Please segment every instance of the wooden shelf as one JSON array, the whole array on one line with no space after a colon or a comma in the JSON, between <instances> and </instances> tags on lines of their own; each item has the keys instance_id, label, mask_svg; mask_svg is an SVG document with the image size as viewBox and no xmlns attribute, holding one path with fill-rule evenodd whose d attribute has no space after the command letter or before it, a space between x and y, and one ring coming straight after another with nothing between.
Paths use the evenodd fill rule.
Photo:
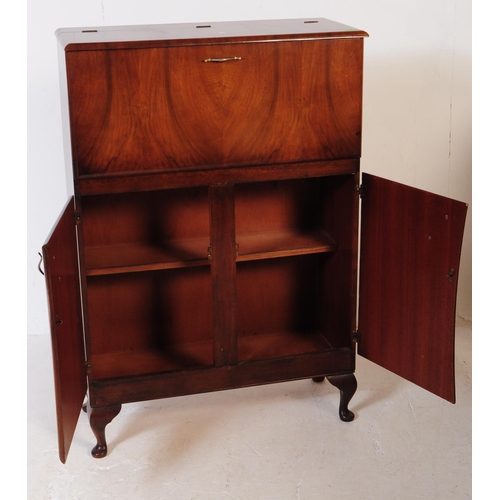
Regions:
<instances>
[{"instance_id":1,"label":"wooden shelf","mask_svg":"<svg viewBox=\"0 0 500 500\"><path fill-rule=\"evenodd\" d=\"M91 247L85 249L87 276L106 275L111 274L179 268L208 265L208 255L209 237L174 241L165 246L143 245L138 244L130 245Z\"/></svg>"},{"instance_id":2,"label":"wooden shelf","mask_svg":"<svg viewBox=\"0 0 500 500\"><path fill-rule=\"evenodd\" d=\"M239 262L276 258L290 256L306 255L318 253L335 252L338 247L337 242L330 237L323 229L317 227L317 229L305 232L300 232L293 230L286 230L249 234L245 234L237 235L236 238L239 248L237 260Z\"/></svg>"},{"instance_id":3,"label":"wooden shelf","mask_svg":"<svg viewBox=\"0 0 500 500\"><path fill-rule=\"evenodd\" d=\"M94 378L99 380L152 374L209 367L214 365L214 354L213 341L188 343L164 349L151 349L103 354L92 356L92 369ZM242 336L238 338L238 362L256 361L266 359L285 358L297 355L324 351L332 348L330 344L320 332L286 332L282 333Z\"/></svg>"},{"instance_id":4,"label":"wooden shelf","mask_svg":"<svg viewBox=\"0 0 500 500\"><path fill-rule=\"evenodd\" d=\"M87 276L93 276L180 268L209 265L208 254L209 238L196 238L169 242L166 246L147 245L143 244L91 247L85 249ZM338 245L322 228L307 232L299 232L291 230L238 235L239 252L237 258L238 262L330 252L336 252Z\"/></svg>"},{"instance_id":5,"label":"wooden shelf","mask_svg":"<svg viewBox=\"0 0 500 500\"><path fill-rule=\"evenodd\" d=\"M151 349L136 351L128 351L108 354L94 355L91 360L94 379L103 379L133 376L198 368L211 366L214 364L213 347L213 342L205 342L188 343L163 349Z\"/></svg>"},{"instance_id":6,"label":"wooden shelf","mask_svg":"<svg viewBox=\"0 0 500 500\"><path fill-rule=\"evenodd\" d=\"M302 354L322 351L333 348L324 336L319 332L286 332L280 333L242 336L238 337L238 361L250 361L275 358L286 357Z\"/></svg>"}]
</instances>

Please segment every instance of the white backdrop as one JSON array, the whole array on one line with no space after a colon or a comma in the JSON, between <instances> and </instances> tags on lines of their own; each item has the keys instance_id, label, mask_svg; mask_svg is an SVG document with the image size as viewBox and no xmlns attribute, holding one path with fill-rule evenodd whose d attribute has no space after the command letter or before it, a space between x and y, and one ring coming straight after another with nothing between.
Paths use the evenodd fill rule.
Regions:
<instances>
[{"instance_id":1,"label":"white backdrop","mask_svg":"<svg viewBox=\"0 0 500 500\"><path fill-rule=\"evenodd\" d=\"M313 0L221 1L185 0L179 3L155 0L46 0L42 2L28 0L27 71L28 111L28 194L27 261L28 334L49 334L44 278L37 271L38 253L67 198L62 138L61 114L55 30L60 27L76 27L112 25L316 17L326 17L367 31L371 36L365 40L365 61L362 170L470 203L462 254L457 314L466 319L472 318L471 223L472 219L471 78L471 0L378 0Z\"/></svg>"}]
</instances>

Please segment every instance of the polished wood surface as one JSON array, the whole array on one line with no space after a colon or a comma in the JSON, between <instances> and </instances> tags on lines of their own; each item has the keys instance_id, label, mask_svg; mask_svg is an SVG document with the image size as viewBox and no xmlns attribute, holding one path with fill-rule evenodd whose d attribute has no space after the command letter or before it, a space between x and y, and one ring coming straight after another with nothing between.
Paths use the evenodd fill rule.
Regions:
<instances>
[{"instance_id":1,"label":"polished wood surface","mask_svg":"<svg viewBox=\"0 0 500 500\"><path fill-rule=\"evenodd\" d=\"M74 212L74 201L71 197L43 247L43 256L49 308L55 386L56 409L60 460L65 464L87 388L79 279L78 257L76 242L76 230Z\"/></svg>"},{"instance_id":2,"label":"polished wood surface","mask_svg":"<svg viewBox=\"0 0 500 500\"><path fill-rule=\"evenodd\" d=\"M210 186L210 225L211 239L210 254L213 295L213 306L216 313L214 320L214 352L215 362L217 366L231 365L237 363L236 315L236 289L235 285L236 259L234 200L234 187L232 183Z\"/></svg>"},{"instance_id":3,"label":"polished wood surface","mask_svg":"<svg viewBox=\"0 0 500 500\"><path fill-rule=\"evenodd\" d=\"M107 444L105 436L105 427L118 415L121 410L121 404L95 408L89 406L86 411L87 411L91 428L97 440L97 443L91 451L93 458L104 458L107 454Z\"/></svg>"},{"instance_id":4,"label":"polished wood surface","mask_svg":"<svg viewBox=\"0 0 500 500\"><path fill-rule=\"evenodd\" d=\"M355 417L354 413L348 409L348 405L355 393L357 388L357 381L353 373L349 373L347 374L340 374L327 377L327 380L333 385L339 389L340 395L339 416L342 421L347 422L351 422Z\"/></svg>"},{"instance_id":5,"label":"polished wood surface","mask_svg":"<svg viewBox=\"0 0 500 500\"><path fill-rule=\"evenodd\" d=\"M106 51L83 51L66 54L75 176L126 172L165 171L239 165L281 164L303 160L322 160L360 157L361 148L362 39L342 39L264 43L255 43ZM242 59L221 63L204 63L204 59L231 57L235 55Z\"/></svg>"},{"instance_id":6,"label":"polished wood surface","mask_svg":"<svg viewBox=\"0 0 500 500\"><path fill-rule=\"evenodd\" d=\"M230 41L243 41L303 39L364 37L368 36L366 32L325 18L309 18L307 19L291 19L244 21L187 23L150 25L122 26L109 26L70 28L61 28L56 31L56 35L62 48L67 51L112 49L121 48L146 48L206 43L215 44Z\"/></svg>"},{"instance_id":7,"label":"polished wood surface","mask_svg":"<svg viewBox=\"0 0 500 500\"><path fill-rule=\"evenodd\" d=\"M322 19L74 29L58 30L68 111L76 212L67 208L62 236L44 249L47 270L53 329L59 423L64 461L88 380L88 413L97 442L92 455L102 458L107 452L105 428L125 403L305 378L328 381L340 389L339 417L346 422L355 418L348 405L356 390L355 370L357 315L359 176L364 32ZM465 213L463 204L400 188L366 176L360 275L360 353L453 401L452 327L461 230ZM59 302L73 319L59 324ZM73 322L84 313L85 354L81 326ZM73 287L61 294L60 279ZM82 291L81 304L76 300L79 277ZM430 224L438 211L439 225ZM71 334L59 340L60 330Z\"/></svg>"},{"instance_id":8,"label":"polished wood surface","mask_svg":"<svg viewBox=\"0 0 500 500\"><path fill-rule=\"evenodd\" d=\"M237 388L269 383L308 378L336 372L346 373L354 371L351 349L331 349L283 357L243 362L232 365L168 372L147 375L95 380L90 398L93 405L100 406L178 396Z\"/></svg>"},{"instance_id":9,"label":"polished wood surface","mask_svg":"<svg viewBox=\"0 0 500 500\"><path fill-rule=\"evenodd\" d=\"M363 174L364 195L362 205L362 231L360 283L359 354L451 402L455 402L454 363L455 303L461 245L467 209L466 204L373 176Z\"/></svg>"},{"instance_id":10,"label":"polished wood surface","mask_svg":"<svg viewBox=\"0 0 500 500\"><path fill-rule=\"evenodd\" d=\"M165 172L141 172L139 176L128 173L109 175L103 174L81 177L75 180L75 188L83 195L92 195L116 193L125 193L200 186L209 186L215 184L230 182L236 183L257 181L323 177L335 175L354 174L359 172L359 158L345 160L328 160L316 162L306 162L266 165L256 165L250 168L246 166L238 167L228 167L221 169L206 169Z\"/></svg>"}]
</instances>

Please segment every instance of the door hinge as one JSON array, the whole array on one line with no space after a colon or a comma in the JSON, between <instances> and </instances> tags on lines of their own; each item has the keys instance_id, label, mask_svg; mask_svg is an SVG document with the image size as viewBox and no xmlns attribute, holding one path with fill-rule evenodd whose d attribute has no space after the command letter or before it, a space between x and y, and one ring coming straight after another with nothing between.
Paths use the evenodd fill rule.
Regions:
<instances>
[{"instance_id":1,"label":"door hinge","mask_svg":"<svg viewBox=\"0 0 500 500\"><path fill-rule=\"evenodd\" d=\"M74 214L75 224L79 224L81 221L81 214L79 212L75 212Z\"/></svg>"},{"instance_id":2,"label":"door hinge","mask_svg":"<svg viewBox=\"0 0 500 500\"><path fill-rule=\"evenodd\" d=\"M89 375L91 374L91 364L87 362L86 365L86 374Z\"/></svg>"},{"instance_id":3,"label":"door hinge","mask_svg":"<svg viewBox=\"0 0 500 500\"><path fill-rule=\"evenodd\" d=\"M352 338L353 342L359 343L360 341L360 335L359 330L355 330L357 331L353 332Z\"/></svg>"},{"instance_id":4,"label":"door hinge","mask_svg":"<svg viewBox=\"0 0 500 500\"><path fill-rule=\"evenodd\" d=\"M360 184L360 185L356 187L356 193L360 198L361 200L364 197L365 191L364 185Z\"/></svg>"}]
</instances>

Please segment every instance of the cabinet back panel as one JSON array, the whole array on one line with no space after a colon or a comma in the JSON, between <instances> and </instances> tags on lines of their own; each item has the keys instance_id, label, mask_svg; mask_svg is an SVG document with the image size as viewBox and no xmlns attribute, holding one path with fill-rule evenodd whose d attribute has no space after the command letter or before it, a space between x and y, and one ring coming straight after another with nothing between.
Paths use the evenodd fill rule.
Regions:
<instances>
[{"instance_id":1,"label":"cabinet back panel","mask_svg":"<svg viewBox=\"0 0 500 500\"><path fill-rule=\"evenodd\" d=\"M359 200L356 194L357 175L341 175L308 179L301 179L235 184L235 215L236 235L271 232L286 230L302 232L320 227L339 244L341 248L351 250L356 246L353 241L353 234L357 229L357 223L352 221L352 217L357 215Z\"/></svg>"},{"instance_id":2,"label":"cabinet back panel","mask_svg":"<svg viewBox=\"0 0 500 500\"><path fill-rule=\"evenodd\" d=\"M149 192L91 196L82 198L82 216L85 247L115 245L140 244L158 245L174 240L208 237L209 233L209 216L208 193L207 187L189 189L169 190Z\"/></svg>"},{"instance_id":3,"label":"cabinet back panel","mask_svg":"<svg viewBox=\"0 0 500 500\"><path fill-rule=\"evenodd\" d=\"M209 341L213 339L212 292L209 268L191 268L179 270L92 277L87 280L89 326L92 354L106 354L125 351L158 350L181 344Z\"/></svg>"},{"instance_id":4,"label":"cabinet back panel","mask_svg":"<svg viewBox=\"0 0 500 500\"><path fill-rule=\"evenodd\" d=\"M299 180L264 182L235 185L235 213L236 235L241 234L280 231L281 230L305 230L317 226L319 222L319 187L315 179L311 180L300 179Z\"/></svg>"},{"instance_id":5,"label":"cabinet back panel","mask_svg":"<svg viewBox=\"0 0 500 500\"><path fill-rule=\"evenodd\" d=\"M248 164L284 163L296 161L360 157L361 134L362 38L241 43L142 49L91 50L66 53L74 166L76 177L92 174L110 174L119 172L166 171ZM220 63L205 63L204 59L241 57L241 59Z\"/></svg>"},{"instance_id":6,"label":"cabinet back panel","mask_svg":"<svg viewBox=\"0 0 500 500\"><path fill-rule=\"evenodd\" d=\"M254 335L263 335L287 332L310 332L318 330L318 272L317 259L313 256L286 258L251 262L239 263L237 267L237 327L239 336Z\"/></svg>"}]
</instances>

